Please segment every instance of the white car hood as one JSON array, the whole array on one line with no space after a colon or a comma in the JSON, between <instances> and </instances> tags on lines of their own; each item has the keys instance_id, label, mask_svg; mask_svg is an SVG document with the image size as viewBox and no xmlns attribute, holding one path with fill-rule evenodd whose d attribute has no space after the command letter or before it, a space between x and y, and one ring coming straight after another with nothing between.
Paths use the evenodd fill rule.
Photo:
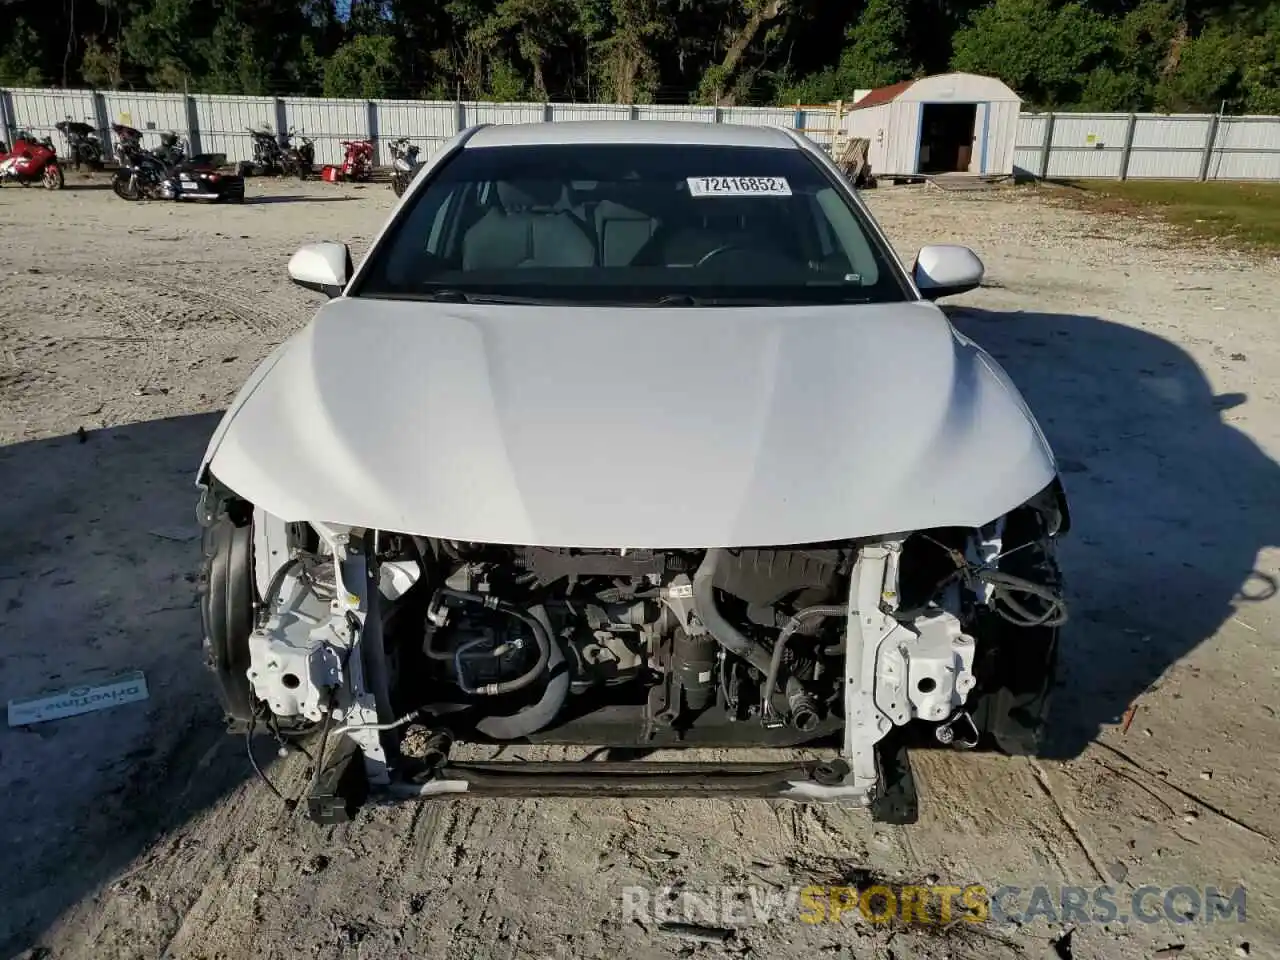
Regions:
<instances>
[{"instance_id":1,"label":"white car hood","mask_svg":"<svg viewBox=\"0 0 1280 960\"><path fill-rule=\"evenodd\" d=\"M465 541L591 548L665 548L799 544L948 525L979 526L1022 504L1052 481L1056 471L1050 448L1013 385L990 357L956 332L932 303L770 308L619 308L457 305L362 299L336 299L262 364L237 397L210 444L204 463L233 492L286 521L321 521Z\"/></svg>"}]
</instances>

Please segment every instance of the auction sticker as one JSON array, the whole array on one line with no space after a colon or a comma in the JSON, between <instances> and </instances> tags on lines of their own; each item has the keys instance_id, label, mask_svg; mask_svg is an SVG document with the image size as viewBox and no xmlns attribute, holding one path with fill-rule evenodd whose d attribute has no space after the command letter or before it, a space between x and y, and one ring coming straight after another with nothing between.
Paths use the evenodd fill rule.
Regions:
<instances>
[{"instance_id":1,"label":"auction sticker","mask_svg":"<svg viewBox=\"0 0 1280 960\"><path fill-rule=\"evenodd\" d=\"M715 176L711 177L691 177L686 179L691 197L709 197L716 196L749 197L792 196L792 192L788 181L783 177L733 176Z\"/></svg>"}]
</instances>

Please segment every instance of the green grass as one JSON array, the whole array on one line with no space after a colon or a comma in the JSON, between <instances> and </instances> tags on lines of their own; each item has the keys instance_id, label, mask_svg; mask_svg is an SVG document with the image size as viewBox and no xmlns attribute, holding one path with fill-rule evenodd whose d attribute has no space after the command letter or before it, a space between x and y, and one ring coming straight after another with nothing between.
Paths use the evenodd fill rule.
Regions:
<instances>
[{"instance_id":1,"label":"green grass","mask_svg":"<svg viewBox=\"0 0 1280 960\"><path fill-rule=\"evenodd\" d=\"M1237 247L1280 254L1280 183L1266 183L1074 180L1062 184L1082 199L1117 212L1126 212L1136 207L1154 213L1197 236L1224 240Z\"/></svg>"}]
</instances>

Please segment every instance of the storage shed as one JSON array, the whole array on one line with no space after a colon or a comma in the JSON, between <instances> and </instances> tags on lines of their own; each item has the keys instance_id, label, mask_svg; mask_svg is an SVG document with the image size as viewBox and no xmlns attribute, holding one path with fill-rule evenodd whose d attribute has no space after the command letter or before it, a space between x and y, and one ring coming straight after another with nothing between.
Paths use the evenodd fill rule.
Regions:
<instances>
[{"instance_id":1,"label":"storage shed","mask_svg":"<svg viewBox=\"0 0 1280 960\"><path fill-rule=\"evenodd\" d=\"M878 177L916 177L952 173L994 176L1011 175L1021 101L1017 94L996 78L964 73L949 73L912 80L872 90L849 107L845 128L849 137L870 140L869 157L873 174Z\"/></svg>"}]
</instances>

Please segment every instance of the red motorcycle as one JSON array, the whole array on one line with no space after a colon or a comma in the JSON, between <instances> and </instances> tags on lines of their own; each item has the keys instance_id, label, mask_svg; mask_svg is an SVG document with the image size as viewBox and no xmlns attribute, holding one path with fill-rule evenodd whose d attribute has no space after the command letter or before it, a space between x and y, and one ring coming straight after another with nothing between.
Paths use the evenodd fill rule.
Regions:
<instances>
[{"instance_id":1,"label":"red motorcycle","mask_svg":"<svg viewBox=\"0 0 1280 960\"><path fill-rule=\"evenodd\" d=\"M12 149L0 142L0 183L15 182L25 186L39 181L45 188L55 190L64 187L64 176L58 160L56 150L50 138L37 139L29 133L19 131L15 139Z\"/></svg>"},{"instance_id":2,"label":"red motorcycle","mask_svg":"<svg viewBox=\"0 0 1280 960\"><path fill-rule=\"evenodd\" d=\"M340 171L341 179L351 181L367 181L372 176L374 149L372 141L368 140L341 141L345 149L343 163Z\"/></svg>"}]
</instances>

